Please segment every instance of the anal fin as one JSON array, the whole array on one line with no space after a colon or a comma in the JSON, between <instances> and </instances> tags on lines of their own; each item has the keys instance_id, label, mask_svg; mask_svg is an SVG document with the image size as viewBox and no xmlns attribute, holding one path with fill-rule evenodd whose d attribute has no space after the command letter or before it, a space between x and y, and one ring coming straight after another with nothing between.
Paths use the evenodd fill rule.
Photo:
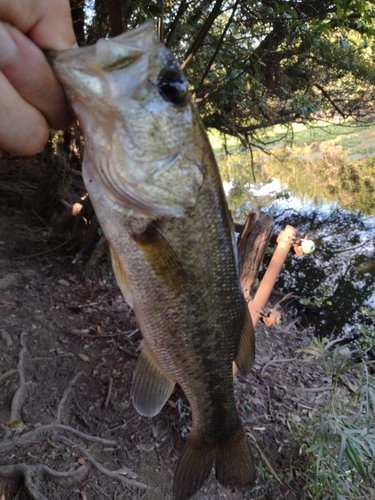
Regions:
<instances>
[{"instance_id":1,"label":"anal fin","mask_svg":"<svg viewBox=\"0 0 375 500\"><path fill-rule=\"evenodd\" d=\"M140 415L151 417L157 415L169 398L173 391L176 382L166 375L153 356L149 348L145 345L138 360L134 374L133 382L131 390L131 394L134 406Z\"/></svg>"},{"instance_id":2,"label":"anal fin","mask_svg":"<svg viewBox=\"0 0 375 500\"><path fill-rule=\"evenodd\" d=\"M235 360L237 367L241 374L246 375L249 371L255 359L255 337L254 330L251 317L246 303L244 301L244 321L242 331L240 337L237 354Z\"/></svg>"}]
</instances>

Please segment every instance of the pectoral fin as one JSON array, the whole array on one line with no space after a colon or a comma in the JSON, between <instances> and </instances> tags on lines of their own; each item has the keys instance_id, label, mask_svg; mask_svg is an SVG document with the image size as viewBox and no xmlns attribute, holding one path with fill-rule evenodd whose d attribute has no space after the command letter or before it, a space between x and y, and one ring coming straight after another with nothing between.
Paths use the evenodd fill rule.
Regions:
<instances>
[{"instance_id":1,"label":"pectoral fin","mask_svg":"<svg viewBox=\"0 0 375 500\"><path fill-rule=\"evenodd\" d=\"M141 354L138 360L135 371L132 385L131 394L134 406L140 415L151 417L157 415L169 398L173 391L176 382L167 376L157 362L148 348L144 346Z\"/></svg>"},{"instance_id":2,"label":"pectoral fin","mask_svg":"<svg viewBox=\"0 0 375 500\"><path fill-rule=\"evenodd\" d=\"M128 279L119 257L115 250L110 246L112 265L116 280L117 283L124 297L126 302L133 308L133 301L132 294L130 288Z\"/></svg>"},{"instance_id":3,"label":"pectoral fin","mask_svg":"<svg viewBox=\"0 0 375 500\"><path fill-rule=\"evenodd\" d=\"M250 314L246 303L244 303L244 321L242 331L240 337L237 355L236 354L235 360L237 367L241 374L246 375L249 371L255 359L255 337L254 330Z\"/></svg>"},{"instance_id":4,"label":"pectoral fin","mask_svg":"<svg viewBox=\"0 0 375 500\"><path fill-rule=\"evenodd\" d=\"M160 279L163 283L176 292L182 292L186 286L185 273L181 260L162 231L157 227L156 223L150 223L142 234L133 234L134 240L142 250L150 266L154 272Z\"/></svg>"}]
</instances>

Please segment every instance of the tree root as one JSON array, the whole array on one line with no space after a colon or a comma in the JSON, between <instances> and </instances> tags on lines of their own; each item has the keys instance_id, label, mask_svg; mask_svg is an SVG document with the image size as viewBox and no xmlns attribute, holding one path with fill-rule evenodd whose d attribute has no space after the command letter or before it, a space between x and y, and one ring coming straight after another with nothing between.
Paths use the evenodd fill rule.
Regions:
<instances>
[{"instance_id":1,"label":"tree root","mask_svg":"<svg viewBox=\"0 0 375 500\"><path fill-rule=\"evenodd\" d=\"M42 464L34 465L17 464L6 466L0 466L0 477L9 477L13 479L22 476L24 481L26 490L33 500L47 500L36 488L33 481L33 476L43 473L51 476L55 478L63 478L78 477L78 471L87 471L87 466L83 469L81 467L75 471L61 472L55 471ZM3 440L0 444L0 452L11 448L17 446L27 445L31 443L48 441L48 436L41 434L55 430L61 430L69 432L87 441L104 445L117 445L116 441L102 438L86 434L70 426L59 424L48 424L36 428L28 432L21 436ZM108 469L95 459L88 450L73 441L64 435L54 434L51 439L52 442L68 444L78 451L100 472L108 477L120 481L129 487L133 487L141 489L148 489L147 485L136 480L137 474L124 466L121 470L112 471Z\"/></svg>"},{"instance_id":2,"label":"tree root","mask_svg":"<svg viewBox=\"0 0 375 500\"><path fill-rule=\"evenodd\" d=\"M43 464L34 465L22 464L14 464L12 465L0 466L0 476L14 480L15 479L23 478L24 486L26 493L34 500L48 500L44 495L39 492L34 483L35 481L35 477L50 476L55 479L68 479L70 482L81 481L88 471L87 467L83 465L74 470L70 470L65 472L56 471Z\"/></svg>"},{"instance_id":3,"label":"tree root","mask_svg":"<svg viewBox=\"0 0 375 500\"><path fill-rule=\"evenodd\" d=\"M111 471L98 462L88 450L64 435L56 432L70 433L84 441L109 446L118 446L117 441L90 435L72 427L61 423L64 406L74 385L83 372L78 372L71 380L65 389L57 409L55 423L38 426L22 434L18 431L14 431L10 426L4 426L5 434L0 442L0 453L10 450L16 447L26 447L33 443L60 443L67 444L80 453L102 474L108 477L119 481L128 487L147 489L147 485L136 480L137 474L126 467L115 471ZM88 471L88 467L84 465L66 472L61 472L50 469L46 464L21 464L0 465L0 477L16 480L22 477L25 490L32 500L48 500L37 488L36 481L41 481L45 476L66 481L80 481ZM19 375L19 384L11 402L10 423L19 421L21 417L21 410L25 400L25 388L27 384L24 369L24 360L27 350L25 343L26 332L23 332L20 337L20 343L21 349L19 353L17 370L11 370L2 375L1 380L17 371ZM111 392L111 387L109 387L106 401L108 405Z\"/></svg>"},{"instance_id":4,"label":"tree root","mask_svg":"<svg viewBox=\"0 0 375 500\"><path fill-rule=\"evenodd\" d=\"M128 486L135 487L142 489L146 489L150 488L145 484L139 482L134 479L138 475L132 471L125 466L121 469L116 471L111 471L106 468L100 463L84 448L78 445L67 438L64 438L64 442L69 444L79 450L85 457L87 459L103 474L110 478L118 480L124 483ZM127 474L129 478L125 477Z\"/></svg>"},{"instance_id":5,"label":"tree root","mask_svg":"<svg viewBox=\"0 0 375 500\"><path fill-rule=\"evenodd\" d=\"M20 419L20 411L24 401L24 394L26 383L25 379L24 366L24 357L27 351L27 348L24 341L25 336L27 335L26 332L22 332L20 337L20 341L21 349L19 354L18 367L17 365L18 370L20 383L17 390L12 399L10 418L10 422L14 422Z\"/></svg>"},{"instance_id":6,"label":"tree root","mask_svg":"<svg viewBox=\"0 0 375 500\"><path fill-rule=\"evenodd\" d=\"M21 446L28 445L32 443L38 443L46 441L47 437L40 434L58 429L66 431L71 433L82 439L87 441L104 445L113 446L117 446L117 441L105 439L100 437L89 435L70 426L59 424L46 424L48 425L43 425L36 428L31 431L27 432L20 436L15 436L11 438L5 439L0 443L0 452L6 451L14 446Z\"/></svg>"},{"instance_id":7,"label":"tree root","mask_svg":"<svg viewBox=\"0 0 375 500\"><path fill-rule=\"evenodd\" d=\"M1 375L0 376L0 382L4 380L15 373L17 373L17 370L15 369L11 369Z\"/></svg>"},{"instance_id":8,"label":"tree root","mask_svg":"<svg viewBox=\"0 0 375 500\"><path fill-rule=\"evenodd\" d=\"M63 408L68 396L71 391L73 386L80 376L84 374L83 373L82 371L76 374L70 382L65 390L63 395L58 405L56 418L56 422L59 423L61 422L61 416Z\"/></svg>"}]
</instances>

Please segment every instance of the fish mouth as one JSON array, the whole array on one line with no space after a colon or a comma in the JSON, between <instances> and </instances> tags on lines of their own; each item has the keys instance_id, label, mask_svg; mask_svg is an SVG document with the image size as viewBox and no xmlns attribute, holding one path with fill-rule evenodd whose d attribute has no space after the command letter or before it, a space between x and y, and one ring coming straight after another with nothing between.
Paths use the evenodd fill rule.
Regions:
<instances>
[{"instance_id":1,"label":"fish mouth","mask_svg":"<svg viewBox=\"0 0 375 500\"><path fill-rule=\"evenodd\" d=\"M125 32L118 36L112 39L104 38L99 39L94 45L78 48L73 48L61 51L47 50L45 54L50 63L58 73L64 68L74 69L82 71L88 71L90 67L94 70L103 69L101 70L111 71L124 68L143 55L154 48L159 41L154 31L153 22L149 21L132 30Z\"/></svg>"}]
</instances>

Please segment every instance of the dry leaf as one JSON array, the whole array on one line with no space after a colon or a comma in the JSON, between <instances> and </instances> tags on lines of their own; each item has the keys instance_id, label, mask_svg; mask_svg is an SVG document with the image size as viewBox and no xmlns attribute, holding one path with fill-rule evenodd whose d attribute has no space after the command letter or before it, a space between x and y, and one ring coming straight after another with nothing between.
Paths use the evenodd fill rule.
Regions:
<instances>
[{"instance_id":1,"label":"dry leaf","mask_svg":"<svg viewBox=\"0 0 375 500\"><path fill-rule=\"evenodd\" d=\"M9 428L14 429L21 429L25 427L25 423L21 421L14 421L8 424L8 426Z\"/></svg>"},{"instance_id":2,"label":"dry leaf","mask_svg":"<svg viewBox=\"0 0 375 500\"><path fill-rule=\"evenodd\" d=\"M63 279L59 279L61 280L58 280L58 283L66 287L69 287L70 285L70 284L67 280Z\"/></svg>"},{"instance_id":3,"label":"dry leaf","mask_svg":"<svg viewBox=\"0 0 375 500\"><path fill-rule=\"evenodd\" d=\"M121 469L114 471L116 473L122 475L126 475L130 478L134 479L137 478L137 474L125 466L124 465Z\"/></svg>"},{"instance_id":4,"label":"dry leaf","mask_svg":"<svg viewBox=\"0 0 375 500\"><path fill-rule=\"evenodd\" d=\"M148 452L153 451L155 448L155 444L153 443L145 443L137 445L137 448L140 450Z\"/></svg>"},{"instance_id":5,"label":"dry leaf","mask_svg":"<svg viewBox=\"0 0 375 500\"><path fill-rule=\"evenodd\" d=\"M84 457L79 457L77 460L80 465L86 465L86 461L85 461Z\"/></svg>"},{"instance_id":6,"label":"dry leaf","mask_svg":"<svg viewBox=\"0 0 375 500\"><path fill-rule=\"evenodd\" d=\"M82 359L83 361L88 362L90 361L89 357L84 354L79 353L78 356L78 357Z\"/></svg>"}]
</instances>

